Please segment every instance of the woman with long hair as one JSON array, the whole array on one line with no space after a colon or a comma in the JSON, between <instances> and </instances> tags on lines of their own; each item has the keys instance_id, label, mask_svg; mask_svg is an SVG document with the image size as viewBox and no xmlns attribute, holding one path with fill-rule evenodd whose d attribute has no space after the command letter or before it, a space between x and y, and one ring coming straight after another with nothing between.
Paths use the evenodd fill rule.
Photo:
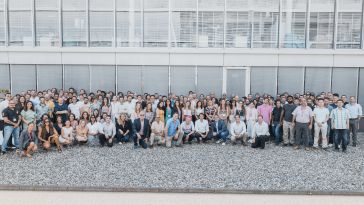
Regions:
<instances>
[{"instance_id":1,"label":"woman with long hair","mask_svg":"<svg viewBox=\"0 0 364 205\"><path fill-rule=\"evenodd\" d=\"M21 112L22 119L23 125L23 130L26 130L29 123L36 123L36 113L34 109L33 103L31 101L27 101L24 108Z\"/></svg>"},{"instance_id":2,"label":"woman with long hair","mask_svg":"<svg viewBox=\"0 0 364 205\"><path fill-rule=\"evenodd\" d=\"M66 120L65 125L66 126L63 126L61 130L61 134L59 138L59 140L60 144L65 145L71 145L73 141L73 139L74 139L72 134L73 130L73 129L69 120Z\"/></svg>"},{"instance_id":3,"label":"woman with long hair","mask_svg":"<svg viewBox=\"0 0 364 205\"><path fill-rule=\"evenodd\" d=\"M83 119L81 119L79 125L77 126L76 133L76 139L79 144L82 143L86 143L88 140L88 129L86 125L87 125L85 120Z\"/></svg>"},{"instance_id":4,"label":"woman with long hair","mask_svg":"<svg viewBox=\"0 0 364 205\"><path fill-rule=\"evenodd\" d=\"M173 111L171 105L171 100L167 99L165 103L165 124L171 117L172 119L172 115Z\"/></svg>"},{"instance_id":5,"label":"woman with long hair","mask_svg":"<svg viewBox=\"0 0 364 205\"><path fill-rule=\"evenodd\" d=\"M51 145L54 144L56 145L59 152L62 152L62 147L60 143L59 144L59 139L58 134L56 130L53 126L49 119L46 119L40 131L40 135L39 139L44 149L45 149L48 151L51 149Z\"/></svg>"},{"instance_id":6,"label":"woman with long hair","mask_svg":"<svg viewBox=\"0 0 364 205\"><path fill-rule=\"evenodd\" d=\"M164 104L162 100L160 100L157 106L156 112L156 116L160 116L159 117L162 123L163 122L164 124L164 115L165 117L164 112L165 114Z\"/></svg>"}]
</instances>

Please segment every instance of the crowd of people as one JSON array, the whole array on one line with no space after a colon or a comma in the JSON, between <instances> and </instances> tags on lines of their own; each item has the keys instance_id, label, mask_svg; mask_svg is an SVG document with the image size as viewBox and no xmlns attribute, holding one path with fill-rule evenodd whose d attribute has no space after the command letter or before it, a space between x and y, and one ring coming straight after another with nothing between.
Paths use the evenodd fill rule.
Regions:
<instances>
[{"instance_id":1,"label":"crowd of people","mask_svg":"<svg viewBox=\"0 0 364 205\"><path fill-rule=\"evenodd\" d=\"M132 92L120 93L107 92L99 90L94 93L87 93L82 88L79 92L72 88L67 90L50 89L45 91L29 90L13 96L8 92L0 103L0 126L3 136L1 152L4 156L9 150L15 149L18 155L30 157L40 148L50 152L54 146L60 153L65 146L92 146L111 147L116 144L122 145L133 141L134 149L141 148L153 148L157 146L178 147L194 143L208 143L213 142L224 146L229 142L233 145L241 144L248 147L264 149L266 144L271 142L278 146L291 146L295 149L303 148L307 151L314 149L328 150L331 146L336 151L346 152L348 145L357 146L358 142L357 135L362 108L354 96L349 97L330 92L297 94L291 95L285 93L275 96L254 94L243 97L235 96L229 97L224 94L219 98L213 93L206 95L198 95L191 91L186 95L178 96L172 93L164 96L157 93L140 95Z\"/></svg>"}]
</instances>

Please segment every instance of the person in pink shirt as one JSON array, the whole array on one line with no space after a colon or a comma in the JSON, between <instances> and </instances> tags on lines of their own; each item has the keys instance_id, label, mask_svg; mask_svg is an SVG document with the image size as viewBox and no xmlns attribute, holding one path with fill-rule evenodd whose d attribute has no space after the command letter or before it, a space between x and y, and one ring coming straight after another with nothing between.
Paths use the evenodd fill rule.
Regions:
<instances>
[{"instance_id":1,"label":"person in pink shirt","mask_svg":"<svg viewBox=\"0 0 364 205\"><path fill-rule=\"evenodd\" d=\"M273 107L270 105L269 104L269 100L268 98L264 98L264 104L261 105L257 107L258 114L263 116L263 120L269 125L271 124L272 114Z\"/></svg>"}]
</instances>

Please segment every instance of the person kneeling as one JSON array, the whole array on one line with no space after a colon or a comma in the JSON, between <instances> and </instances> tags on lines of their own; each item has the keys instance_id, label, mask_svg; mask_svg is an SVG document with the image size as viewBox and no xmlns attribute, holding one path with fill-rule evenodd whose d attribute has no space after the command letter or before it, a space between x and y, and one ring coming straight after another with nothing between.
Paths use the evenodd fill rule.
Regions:
<instances>
[{"instance_id":1,"label":"person kneeling","mask_svg":"<svg viewBox=\"0 0 364 205\"><path fill-rule=\"evenodd\" d=\"M47 150L48 152L51 148L51 144L56 144L57 148L59 152L62 152L62 147L60 143L59 144L59 139L58 134L56 130L53 126L49 119L46 119L44 122L43 126L42 126L40 131L39 129L39 134L38 138L42 144L43 148Z\"/></svg>"},{"instance_id":2,"label":"person kneeling","mask_svg":"<svg viewBox=\"0 0 364 205\"><path fill-rule=\"evenodd\" d=\"M155 141L157 144L158 145L163 145L161 144L165 141L164 138L164 123L160 121L160 117L158 116L156 116L155 120L152 124L151 128L152 132L150 136L150 148L153 148Z\"/></svg>"},{"instance_id":3,"label":"person kneeling","mask_svg":"<svg viewBox=\"0 0 364 205\"><path fill-rule=\"evenodd\" d=\"M268 125L267 123L263 121L263 117L264 116L260 115L258 117L258 121L259 122L255 123L253 130L253 139L252 148L259 148L264 149L265 147L265 140L270 136L269 131Z\"/></svg>"},{"instance_id":4,"label":"person kneeling","mask_svg":"<svg viewBox=\"0 0 364 205\"><path fill-rule=\"evenodd\" d=\"M183 146L181 144L183 135L179 135L180 130L181 132L180 122L178 118L178 113L174 113L172 118L167 121L165 129L166 142L166 146L167 148L171 148L175 141L177 141L176 144L177 147Z\"/></svg>"},{"instance_id":5,"label":"person kneeling","mask_svg":"<svg viewBox=\"0 0 364 205\"><path fill-rule=\"evenodd\" d=\"M245 146L247 146L247 137L246 126L244 122L240 120L240 116L239 115L235 115L235 122L232 123L230 127L231 140L233 145L235 145L236 144L238 140L242 140L242 144Z\"/></svg>"},{"instance_id":6,"label":"person kneeling","mask_svg":"<svg viewBox=\"0 0 364 205\"><path fill-rule=\"evenodd\" d=\"M223 146L225 145L227 137L229 134L229 132L226 125L225 121L221 119L218 115L215 115L214 118L215 118L215 122L213 122L211 128L212 126L213 136L213 137L217 139L217 142L215 143L219 144L221 141Z\"/></svg>"},{"instance_id":7,"label":"person kneeling","mask_svg":"<svg viewBox=\"0 0 364 205\"><path fill-rule=\"evenodd\" d=\"M35 137L34 126L36 126L32 123L28 123L28 125L27 129L23 130L20 136L19 141L20 149L23 150L23 155L28 157L31 158L33 153L37 151L37 146L35 143Z\"/></svg>"},{"instance_id":8,"label":"person kneeling","mask_svg":"<svg viewBox=\"0 0 364 205\"><path fill-rule=\"evenodd\" d=\"M88 129L86 125L86 121L84 120L80 120L80 124L77 126L76 131L77 135L76 133L76 138L79 145L82 144L86 144L88 140Z\"/></svg>"},{"instance_id":9,"label":"person kneeling","mask_svg":"<svg viewBox=\"0 0 364 205\"><path fill-rule=\"evenodd\" d=\"M192 140L196 137L195 134L195 129L194 125L190 116L189 115L183 123L182 121L181 127L180 138L182 137L183 144L186 144L188 142L190 144L192 144Z\"/></svg>"},{"instance_id":10,"label":"person kneeling","mask_svg":"<svg viewBox=\"0 0 364 205\"><path fill-rule=\"evenodd\" d=\"M99 137L100 145L103 147L105 144L106 143L108 147L112 147L113 145L113 140L116 133L116 128L114 124L112 123L111 118L112 117L108 116L107 115L106 120L102 125L102 132Z\"/></svg>"},{"instance_id":11,"label":"person kneeling","mask_svg":"<svg viewBox=\"0 0 364 205\"><path fill-rule=\"evenodd\" d=\"M148 146L146 142L148 138L149 134L149 122L146 118L145 120L145 113L140 111L139 118L134 120L134 134L135 132L134 141L134 149L138 148L138 144L144 148L145 150Z\"/></svg>"}]
</instances>

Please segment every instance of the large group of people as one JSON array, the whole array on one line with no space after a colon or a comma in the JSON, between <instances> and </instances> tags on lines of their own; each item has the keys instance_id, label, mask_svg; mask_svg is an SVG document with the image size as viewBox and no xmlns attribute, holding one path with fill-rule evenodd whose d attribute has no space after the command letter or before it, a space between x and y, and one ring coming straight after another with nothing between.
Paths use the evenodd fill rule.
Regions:
<instances>
[{"instance_id":1,"label":"large group of people","mask_svg":"<svg viewBox=\"0 0 364 205\"><path fill-rule=\"evenodd\" d=\"M362 108L354 96L347 96L329 92L296 94L292 95L285 93L276 96L266 95L228 96L224 94L219 98L213 93L198 95L191 91L186 95L178 96L172 93L164 96L157 93L140 95L132 92L122 93L107 92L99 90L94 93L88 93L84 90L77 91L72 88L65 90L58 90L53 88L45 91L30 90L14 95L7 93L0 103L0 127L3 135L1 152L4 156L9 150L15 150L18 155L30 157L39 149L50 151L54 146L61 153L64 147L81 146L92 146L111 147L116 144L122 145L130 142L134 143L134 149L141 148L154 148L159 146L172 147L181 147L194 143L215 143L224 146L229 142L233 145L240 144L254 148L264 149L267 143L273 143L278 146L291 146L295 149L303 148L304 150L319 149L327 150L331 147L336 151L346 152L348 145L357 146L358 142L357 135Z\"/></svg>"}]
</instances>

